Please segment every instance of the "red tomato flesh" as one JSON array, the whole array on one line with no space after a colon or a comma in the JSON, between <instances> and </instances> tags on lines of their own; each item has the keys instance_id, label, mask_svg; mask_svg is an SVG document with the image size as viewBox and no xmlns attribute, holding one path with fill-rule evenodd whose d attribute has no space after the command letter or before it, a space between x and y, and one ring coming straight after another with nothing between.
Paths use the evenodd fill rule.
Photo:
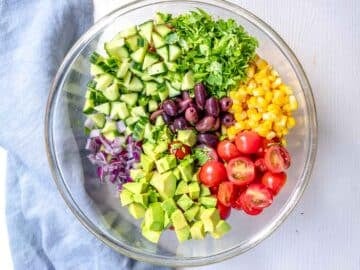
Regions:
<instances>
[{"instance_id":1,"label":"red tomato flesh","mask_svg":"<svg viewBox=\"0 0 360 270\"><path fill-rule=\"evenodd\" d=\"M236 193L235 187L233 183L228 181L220 183L217 194L218 201L222 203L225 206L230 207Z\"/></svg>"},{"instance_id":2,"label":"red tomato flesh","mask_svg":"<svg viewBox=\"0 0 360 270\"><path fill-rule=\"evenodd\" d=\"M253 162L249 159L245 157L238 157L240 158L231 159L226 168L229 180L236 185L241 186L246 185L253 181L255 177L255 167Z\"/></svg>"},{"instance_id":3,"label":"red tomato flesh","mask_svg":"<svg viewBox=\"0 0 360 270\"><path fill-rule=\"evenodd\" d=\"M229 140L224 140L220 142L217 147L217 152L220 157L221 158L225 161L227 162L232 159L237 157L241 156L241 154L234 143Z\"/></svg>"},{"instance_id":4,"label":"red tomato flesh","mask_svg":"<svg viewBox=\"0 0 360 270\"><path fill-rule=\"evenodd\" d=\"M253 209L262 209L267 207L270 206L273 200L273 196L271 192L265 185L256 183L257 184L250 184L244 193L242 193L243 198L243 202L246 206L247 207Z\"/></svg>"},{"instance_id":5,"label":"red tomato flesh","mask_svg":"<svg viewBox=\"0 0 360 270\"><path fill-rule=\"evenodd\" d=\"M261 181L264 186L265 186L272 191L273 195L277 195L284 185L285 185L287 177L285 172L276 173L266 172L262 177Z\"/></svg>"},{"instance_id":6,"label":"red tomato flesh","mask_svg":"<svg viewBox=\"0 0 360 270\"><path fill-rule=\"evenodd\" d=\"M231 211L231 207L228 207L224 205L220 202L218 200L217 207L217 208L219 212L220 218L224 220L228 218L230 215Z\"/></svg>"},{"instance_id":7,"label":"red tomato flesh","mask_svg":"<svg viewBox=\"0 0 360 270\"><path fill-rule=\"evenodd\" d=\"M257 153L260 147L262 146L263 138L256 133L257 132L249 131L244 131L236 135L235 142L236 146L240 152L246 154L250 154Z\"/></svg>"},{"instance_id":8,"label":"red tomato flesh","mask_svg":"<svg viewBox=\"0 0 360 270\"><path fill-rule=\"evenodd\" d=\"M220 183L227 180L227 175L225 167L223 163L213 160L208 160L201 168L199 174L199 178L202 183L207 186L210 187L218 186Z\"/></svg>"},{"instance_id":9,"label":"red tomato flesh","mask_svg":"<svg viewBox=\"0 0 360 270\"><path fill-rule=\"evenodd\" d=\"M274 145L270 147L266 150L266 151L264 159L265 159L265 163L269 171L276 173L282 172L288 168L289 168L291 161L290 155L288 151L283 147L278 145Z\"/></svg>"},{"instance_id":10,"label":"red tomato flesh","mask_svg":"<svg viewBox=\"0 0 360 270\"><path fill-rule=\"evenodd\" d=\"M251 215L256 215L260 214L263 210L264 209L259 209L251 208L250 205L246 199L245 192L243 192L239 197L237 201L236 201L238 205L239 205L241 210L243 210L246 214Z\"/></svg>"},{"instance_id":11,"label":"red tomato flesh","mask_svg":"<svg viewBox=\"0 0 360 270\"><path fill-rule=\"evenodd\" d=\"M169 149L170 153L172 153L176 158L181 160L182 159L186 156L191 153L191 149L189 146L182 143L178 141L175 141L169 144Z\"/></svg>"}]
</instances>

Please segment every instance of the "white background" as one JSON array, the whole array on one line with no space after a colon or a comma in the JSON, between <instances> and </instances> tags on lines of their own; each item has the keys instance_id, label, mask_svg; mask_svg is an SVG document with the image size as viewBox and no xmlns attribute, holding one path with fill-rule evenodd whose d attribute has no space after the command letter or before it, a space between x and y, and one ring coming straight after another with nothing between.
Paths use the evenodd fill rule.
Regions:
<instances>
[{"instance_id":1,"label":"white background","mask_svg":"<svg viewBox=\"0 0 360 270\"><path fill-rule=\"evenodd\" d=\"M319 150L310 185L296 208L283 225L270 237L257 247L247 253L222 263L205 267L200 269L271 269L282 270L333 269L360 270L360 217L359 213L360 199L360 179L359 175L360 163L360 10L360 1L356 0L245 0L235 2L251 11L268 23L281 35L294 51L303 65L311 83L317 105L319 125ZM0 205L0 269L12 269L8 250L4 218L3 196ZM129 1L123 0L94 0L96 20L115 7ZM0 191L3 195L4 155L0 150Z\"/></svg>"}]
</instances>

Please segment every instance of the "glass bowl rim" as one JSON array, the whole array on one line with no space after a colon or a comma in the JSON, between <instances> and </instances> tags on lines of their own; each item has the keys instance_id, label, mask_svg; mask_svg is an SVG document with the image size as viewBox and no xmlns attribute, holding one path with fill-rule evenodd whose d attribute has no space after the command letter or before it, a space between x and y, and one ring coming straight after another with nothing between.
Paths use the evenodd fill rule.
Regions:
<instances>
[{"instance_id":1,"label":"glass bowl rim","mask_svg":"<svg viewBox=\"0 0 360 270\"><path fill-rule=\"evenodd\" d=\"M233 257L243 253L254 247L269 236L281 225L297 204L308 184L315 160L317 149L317 119L315 103L311 87L303 68L294 53L285 42L269 25L247 10L232 2L221 0L191 0L186 2L202 5L203 4L227 10L245 19L266 34L285 56L291 65L296 74L304 94L308 113L309 113L309 150L299 184L288 202L277 215L275 219L252 238L244 244L240 244L235 247L210 256L183 258L170 258L165 256L143 253L137 251L110 238L101 232L85 215L73 199L67 187L63 178L56 158L53 141L53 134L52 127L54 108L58 97L69 69L84 47L90 42L94 35L105 28L112 21L118 17L139 8L155 4L164 3L185 2L177 0L137 0L121 6L104 16L82 35L68 52L59 68L51 86L46 107L45 122L45 141L47 157L53 178L58 189L65 202L72 212L84 227L97 238L116 251L124 255L134 259L154 264L174 267L183 266L199 266L219 262Z\"/></svg>"}]
</instances>

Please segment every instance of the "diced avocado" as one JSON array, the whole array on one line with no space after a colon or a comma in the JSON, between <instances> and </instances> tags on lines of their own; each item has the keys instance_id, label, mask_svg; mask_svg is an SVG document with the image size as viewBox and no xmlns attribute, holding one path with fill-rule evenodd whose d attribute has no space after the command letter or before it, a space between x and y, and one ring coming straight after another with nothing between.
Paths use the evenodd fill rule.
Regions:
<instances>
[{"instance_id":1,"label":"diced avocado","mask_svg":"<svg viewBox=\"0 0 360 270\"><path fill-rule=\"evenodd\" d=\"M141 47L138 49L130 55L131 59L132 59L137 63L138 63L142 64L144 60L145 55L147 51L147 47Z\"/></svg>"},{"instance_id":2,"label":"diced avocado","mask_svg":"<svg viewBox=\"0 0 360 270\"><path fill-rule=\"evenodd\" d=\"M135 181L144 177L144 173L142 169L131 169L130 172L130 177L131 177L133 181Z\"/></svg>"},{"instance_id":3,"label":"diced avocado","mask_svg":"<svg viewBox=\"0 0 360 270\"><path fill-rule=\"evenodd\" d=\"M112 85L108 87L104 90L103 89L103 94L108 100L113 101L117 100L119 97L119 87L117 83L113 83Z\"/></svg>"},{"instance_id":4,"label":"diced avocado","mask_svg":"<svg viewBox=\"0 0 360 270\"><path fill-rule=\"evenodd\" d=\"M155 28L154 26L156 32L160 34L160 36L164 37L171 32L171 30L167 25L163 24L157 24L159 25L155 25Z\"/></svg>"},{"instance_id":5,"label":"diced avocado","mask_svg":"<svg viewBox=\"0 0 360 270\"><path fill-rule=\"evenodd\" d=\"M144 86L142 82L137 76L133 76L133 77L130 82L128 86L128 90L131 91L136 92L140 92L143 88Z\"/></svg>"},{"instance_id":6,"label":"diced avocado","mask_svg":"<svg viewBox=\"0 0 360 270\"><path fill-rule=\"evenodd\" d=\"M183 210L185 211L190 208L193 204L193 202L188 195L184 194L177 200L177 205Z\"/></svg>"},{"instance_id":7,"label":"diced avocado","mask_svg":"<svg viewBox=\"0 0 360 270\"><path fill-rule=\"evenodd\" d=\"M158 62L160 63L156 63L147 68L147 71L150 76L161 74L166 72L167 70L166 65L162 62Z\"/></svg>"},{"instance_id":8,"label":"diced avocado","mask_svg":"<svg viewBox=\"0 0 360 270\"><path fill-rule=\"evenodd\" d=\"M145 111L144 107L140 106L136 106L138 107L133 107L131 110L131 115L134 116L142 116L147 117L147 113Z\"/></svg>"},{"instance_id":9,"label":"diced avocado","mask_svg":"<svg viewBox=\"0 0 360 270\"><path fill-rule=\"evenodd\" d=\"M165 62L165 64L168 70L173 72L177 71L178 65L174 62Z\"/></svg>"},{"instance_id":10,"label":"diced avocado","mask_svg":"<svg viewBox=\"0 0 360 270\"><path fill-rule=\"evenodd\" d=\"M200 218L204 225L204 228L206 232L214 232L217 225L220 220L220 217L217 209L215 208L210 208L203 211Z\"/></svg>"},{"instance_id":11,"label":"diced avocado","mask_svg":"<svg viewBox=\"0 0 360 270\"><path fill-rule=\"evenodd\" d=\"M162 203L162 207L166 213L170 216L177 208L177 206L173 198L169 198L165 199Z\"/></svg>"},{"instance_id":12,"label":"diced avocado","mask_svg":"<svg viewBox=\"0 0 360 270\"><path fill-rule=\"evenodd\" d=\"M190 229L191 237L193 239L197 240L201 240L205 238L205 236L204 225L202 221L197 221L192 225Z\"/></svg>"},{"instance_id":13,"label":"diced avocado","mask_svg":"<svg viewBox=\"0 0 360 270\"><path fill-rule=\"evenodd\" d=\"M94 100L90 99L86 99L83 107L83 113L87 114L93 112L94 106Z\"/></svg>"},{"instance_id":14,"label":"diced avocado","mask_svg":"<svg viewBox=\"0 0 360 270\"><path fill-rule=\"evenodd\" d=\"M131 35L135 35L137 32L136 26L132 26L124 30L119 33L119 37L125 38L131 36Z\"/></svg>"},{"instance_id":15,"label":"diced avocado","mask_svg":"<svg viewBox=\"0 0 360 270\"><path fill-rule=\"evenodd\" d=\"M101 133L105 133L115 131L117 130L116 122L111 120L107 120L104 126L101 131L103 132Z\"/></svg>"},{"instance_id":16,"label":"diced avocado","mask_svg":"<svg viewBox=\"0 0 360 270\"><path fill-rule=\"evenodd\" d=\"M104 103L94 107L94 111L95 110L98 112L102 113L106 115L109 115L110 113L110 103L108 102L106 103Z\"/></svg>"},{"instance_id":17,"label":"diced avocado","mask_svg":"<svg viewBox=\"0 0 360 270\"><path fill-rule=\"evenodd\" d=\"M133 197L133 201L142 205L146 208L148 205L148 201L149 195L146 193L142 193L144 194L134 194Z\"/></svg>"},{"instance_id":18,"label":"diced avocado","mask_svg":"<svg viewBox=\"0 0 360 270\"><path fill-rule=\"evenodd\" d=\"M217 201L217 199L215 197L211 196L203 196L205 197L200 197L199 200L200 203L207 208L211 208L216 207Z\"/></svg>"},{"instance_id":19,"label":"diced avocado","mask_svg":"<svg viewBox=\"0 0 360 270\"><path fill-rule=\"evenodd\" d=\"M149 112L153 112L157 110L158 106L158 102L154 100L149 100L148 106L148 110Z\"/></svg>"},{"instance_id":20,"label":"diced avocado","mask_svg":"<svg viewBox=\"0 0 360 270\"><path fill-rule=\"evenodd\" d=\"M133 193L126 189L123 189L120 193L120 199L122 206L125 206L134 202Z\"/></svg>"},{"instance_id":21,"label":"diced avocado","mask_svg":"<svg viewBox=\"0 0 360 270\"><path fill-rule=\"evenodd\" d=\"M194 200L194 199L198 199L200 195L200 187L198 182L192 182L188 185L188 189L190 198Z\"/></svg>"},{"instance_id":22,"label":"diced avocado","mask_svg":"<svg viewBox=\"0 0 360 270\"><path fill-rule=\"evenodd\" d=\"M180 195L185 194L189 192L188 186L186 181L180 181L177 186L175 193L175 195Z\"/></svg>"},{"instance_id":23,"label":"diced avocado","mask_svg":"<svg viewBox=\"0 0 360 270\"><path fill-rule=\"evenodd\" d=\"M144 132L144 138L151 139L153 135L152 126L150 123L148 123L145 125Z\"/></svg>"},{"instance_id":24,"label":"diced avocado","mask_svg":"<svg viewBox=\"0 0 360 270\"><path fill-rule=\"evenodd\" d=\"M124 184L123 183L123 187L131 192L135 194L140 194L146 191L147 185L145 183L137 182L129 182Z\"/></svg>"},{"instance_id":25,"label":"diced avocado","mask_svg":"<svg viewBox=\"0 0 360 270\"><path fill-rule=\"evenodd\" d=\"M172 134L169 128L165 127L161 130L161 133L159 134L159 138L164 141L168 143L170 143L172 139Z\"/></svg>"},{"instance_id":26,"label":"diced avocado","mask_svg":"<svg viewBox=\"0 0 360 270\"><path fill-rule=\"evenodd\" d=\"M144 58L143 64L142 67L143 70L147 69L147 68L156 63L159 61L159 58L157 54L151 53L147 53Z\"/></svg>"},{"instance_id":27,"label":"diced avocado","mask_svg":"<svg viewBox=\"0 0 360 270\"><path fill-rule=\"evenodd\" d=\"M157 244L161 236L162 231L155 231L151 230L145 226L143 225L144 223L143 221L142 227L141 225L141 230L142 234L145 238L151 242Z\"/></svg>"},{"instance_id":28,"label":"diced avocado","mask_svg":"<svg viewBox=\"0 0 360 270\"><path fill-rule=\"evenodd\" d=\"M158 24L163 24L169 21L171 17L171 14L165 13L157 12L155 16L155 23Z\"/></svg>"},{"instance_id":29,"label":"diced avocado","mask_svg":"<svg viewBox=\"0 0 360 270\"><path fill-rule=\"evenodd\" d=\"M158 34L155 32L152 33L152 38L155 48L159 48L165 45L166 43L164 39Z\"/></svg>"},{"instance_id":30,"label":"diced avocado","mask_svg":"<svg viewBox=\"0 0 360 270\"><path fill-rule=\"evenodd\" d=\"M111 105L111 110L110 117L113 119L120 119L124 120L125 119L129 116L129 112L125 103L123 102L112 102Z\"/></svg>"},{"instance_id":31,"label":"diced avocado","mask_svg":"<svg viewBox=\"0 0 360 270\"><path fill-rule=\"evenodd\" d=\"M97 128L103 128L105 124L106 118L105 120L105 116L104 114L96 113L98 114L93 114L88 116L95 124Z\"/></svg>"},{"instance_id":32,"label":"diced avocado","mask_svg":"<svg viewBox=\"0 0 360 270\"><path fill-rule=\"evenodd\" d=\"M173 173L178 181L179 180L181 179L181 174L179 169L177 168L176 167L173 171Z\"/></svg>"},{"instance_id":33,"label":"diced avocado","mask_svg":"<svg viewBox=\"0 0 360 270\"><path fill-rule=\"evenodd\" d=\"M145 92L146 96L150 96L155 94L156 93L159 86L158 87L158 83L150 81L145 83Z\"/></svg>"},{"instance_id":34,"label":"diced avocado","mask_svg":"<svg viewBox=\"0 0 360 270\"><path fill-rule=\"evenodd\" d=\"M193 171L193 165L187 161L184 161L180 163L178 167L180 171L181 175L181 177L184 181L188 182L192 179Z\"/></svg>"},{"instance_id":35,"label":"diced avocado","mask_svg":"<svg viewBox=\"0 0 360 270\"><path fill-rule=\"evenodd\" d=\"M169 50L167 45L166 45L162 47L157 49L156 51L159 56L160 54L160 56L163 60L164 61L166 62L169 61Z\"/></svg>"},{"instance_id":36,"label":"diced avocado","mask_svg":"<svg viewBox=\"0 0 360 270\"><path fill-rule=\"evenodd\" d=\"M155 160L156 166L156 167L159 173L163 173L175 167L176 167L176 158L172 155L167 155L162 158L156 161Z\"/></svg>"},{"instance_id":37,"label":"diced avocado","mask_svg":"<svg viewBox=\"0 0 360 270\"><path fill-rule=\"evenodd\" d=\"M155 154L157 158L159 155L160 154L166 151L167 151L168 147L168 143L164 141L160 141L156 146L154 150L154 154Z\"/></svg>"},{"instance_id":38,"label":"diced avocado","mask_svg":"<svg viewBox=\"0 0 360 270\"><path fill-rule=\"evenodd\" d=\"M152 190L149 190L148 195L149 193L149 200L148 198L149 203L157 202L159 197L158 193Z\"/></svg>"},{"instance_id":39,"label":"diced avocado","mask_svg":"<svg viewBox=\"0 0 360 270\"><path fill-rule=\"evenodd\" d=\"M178 46L174 45L169 45L169 61L172 62L176 60L181 54L181 50Z\"/></svg>"},{"instance_id":40,"label":"diced avocado","mask_svg":"<svg viewBox=\"0 0 360 270\"><path fill-rule=\"evenodd\" d=\"M112 84L114 77L106 73L99 75L93 80L96 82L96 89L102 91L103 91L109 86Z\"/></svg>"},{"instance_id":41,"label":"diced avocado","mask_svg":"<svg viewBox=\"0 0 360 270\"><path fill-rule=\"evenodd\" d=\"M193 89L194 85L195 85L193 77L193 73L190 71L188 71L184 76L182 81L181 90L186 90Z\"/></svg>"},{"instance_id":42,"label":"diced avocado","mask_svg":"<svg viewBox=\"0 0 360 270\"><path fill-rule=\"evenodd\" d=\"M171 225L172 224L170 219L168 215L168 214L165 213L164 218L164 229L168 229Z\"/></svg>"},{"instance_id":43,"label":"diced avocado","mask_svg":"<svg viewBox=\"0 0 360 270\"><path fill-rule=\"evenodd\" d=\"M133 204L130 204L128 209L130 214L136 219L139 219L144 217L145 213L145 208L141 204L135 203L131 203Z\"/></svg>"},{"instance_id":44,"label":"diced avocado","mask_svg":"<svg viewBox=\"0 0 360 270\"><path fill-rule=\"evenodd\" d=\"M146 22L145 22L140 25L139 26L139 34L146 39L148 43L151 43L151 37L153 29L153 21L151 20Z\"/></svg>"},{"instance_id":45,"label":"diced avocado","mask_svg":"<svg viewBox=\"0 0 360 270\"><path fill-rule=\"evenodd\" d=\"M200 196L202 196L202 197L211 195L210 189L204 185L202 183L200 186Z\"/></svg>"},{"instance_id":46,"label":"diced avocado","mask_svg":"<svg viewBox=\"0 0 360 270\"><path fill-rule=\"evenodd\" d=\"M135 105L138 99L138 94L136 93L130 93L128 94L123 94L120 96L120 100L124 102L130 107L136 106Z\"/></svg>"},{"instance_id":47,"label":"diced avocado","mask_svg":"<svg viewBox=\"0 0 360 270\"><path fill-rule=\"evenodd\" d=\"M142 146L142 148L145 154L149 156L151 156L152 152L153 153L155 146L155 145L149 142L145 142Z\"/></svg>"},{"instance_id":48,"label":"diced avocado","mask_svg":"<svg viewBox=\"0 0 360 270\"><path fill-rule=\"evenodd\" d=\"M190 230L189 226L187 226L181 229L175 229L175 231L177 238L180 243L185 241L189 239L190 235Z\"/></svg>"},{"instance_id":49,"label":"diced avocado","mask_svg":"<svg viewBox=\"0 0 360 270\"><path fill-rule=\"evenodd\" d=\"M216 226L215 229L215 231L211 233L212 237L216 238L214 239L218 239L220 238L225 234L230 231L231 227L225 220L220 220Z\"/></svg>"},{"instance_id":50,"label":"diced avocado","mask_svg":"<svg viewBox=\"0 0 360 270\"><path fill-rule=\"evenodd\" d=\"M191 147L195 145L197 138L196 132L194 130L190 129L185 129L187 130L178 130L177 139L179 141Z\"/></svg>"},{"instance_id":51,"label":"diced avocado","mask_svg":"<svg viewBox=\"0 0 360 270\"><path fill-rule=\"evenodd\" d=\"M175 229L178 230L182 229L183 228L188 227L188 224L185 218L185 217L180 209L176 209L171 215L170 218Z\"/></svg>"},{"instance_id":52,"label":"diced avocado","mask_svg":"<svg viewBox=\"0 0 360 270\"><path fill-rule=\"evenodd\" d=\"M115 131L110 131L106 132L104 133L103 131L102 135L109 141L113 141L117 136L118 138L118 133Z\"/></svg>"},{"instance_id":53,"label":"diced avocado","mask_svg":"<svg viewBox=\"0 0 360 270\"><path fill-rule=\"evenodd\" d=\"M200 182L198 176L200 170L199 168L197 172L193 174L192 181L195 182Z\"/></svg>"},{"instance_id":54,"label":"diced avocado","mask_svg":"<svg viewBox=\"0 0 360 270\"><path fill-rule=\"evenodd\" d=\"M142 167L145 172L148 172L153 170L155 164L154 160L150 158L146 155L145 154L141 154L140 163Z\"/></svg>"},{"instance_id":55,"label":"diced avocado","mask_svg":"<svg viewBox=\"0 0 360 270\"><path fill-rule=\"evenodd\" d=\"M172 172L170 172L172 171L161 174L154 173L150 181L150 184L156 188L162 198L166 198L173 197L175 193L176 185L176 179Z\"/></svg>"},{"instance_id":56,"label":"diced avocado","mask_svg":"<svg viewBox=\"0 0 360 270\"><path fill-rule=\"evenodd\" d=\"M144 226L154 231L162 231L164 227L164 211L159 202L155 202L155 203L150 204L148 208L145 213L144 222Z\"/></svg>"},{"instance_id":57,"label":"diced avocado","mask_svg":"<svg viewBox=\"0 0 360 270\"><path fill-rule=\"evenodd\" d=\"M207 208L203 207L205 206L200 205L200 209L195 218L197 219L195 220L200 220L201 218L201 216L203 213Z\"/></svg>"},{"instance_id":58,"label":"diced avocado","mask_svg":"<svg viewBox=\"0 0 360 270\"><path fill-rule=\"evenodd\" d=\"M95 64L91 64L90 67L90 75L92 76L96 76L104 73L103 69L99 66Z\"/></svg>"},{"instance_id":59,"label":"diced avocado","mask_svg":"<svg viewBox=\"0 0 360 270\"><path fill-rule=\"evenodd\" d=\"M200 206L196 205L193 206L185 211L184 214L188 222L191 222L195 220L195 218L197 215L200 209Z\"/></svg>"}]
</instances>

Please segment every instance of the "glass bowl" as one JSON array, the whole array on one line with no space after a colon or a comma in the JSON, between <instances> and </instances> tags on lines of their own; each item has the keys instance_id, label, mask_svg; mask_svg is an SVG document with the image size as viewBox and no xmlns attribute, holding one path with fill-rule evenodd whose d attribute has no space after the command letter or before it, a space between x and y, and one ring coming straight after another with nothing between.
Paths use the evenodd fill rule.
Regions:
<instances>
[{"instance_id":1,"label":"glass bowl","mask_svg":"<svg viewBox=\"0 0 360 270\"><path fill-rule=\"evenodd\" d=\"M48 101L45 123L46 142L50 166L58 189L68 206L83 225L100 240L118 252L138 260L169 266L188 266L203 265L218 262L240 254L255 246L271 234L285 219L296 205L308 183L315 158L317 146L317 126L315 106L310 86L302 67L294 54L277 33L256 16L236 5L225 1L215 0L175 1L147 0L136 2L123 6L100 20L82 36L68 53L58 71L53 83ZM166 231L157 245L151 243L141 236L139 229L139 222L134 220L128 213L127 209L120 206L116 189L112 184L99 183L95 168L89 162L84 148L86 139L83 129L84 116L82 110L87 82L90 78L89 69L89 56L93 50L101 49L103 42L120 30L150 19L158 11L177 14L194 9L198 7L204 9L216 18L232 18L245 27L248 32L259 40L258 54L267 60L280 74L284 82L291 86L298 101L299 108L295 115L298 124L288 135L288 147L292 157L292 165L288 172L288 182L270 207L259 216L249 216L234 210L228 222L232 225L232 230L221 239L215 240L209 237L202 241L191 240L179 245L173 232Z\"/></svg>"}]
</instances>

